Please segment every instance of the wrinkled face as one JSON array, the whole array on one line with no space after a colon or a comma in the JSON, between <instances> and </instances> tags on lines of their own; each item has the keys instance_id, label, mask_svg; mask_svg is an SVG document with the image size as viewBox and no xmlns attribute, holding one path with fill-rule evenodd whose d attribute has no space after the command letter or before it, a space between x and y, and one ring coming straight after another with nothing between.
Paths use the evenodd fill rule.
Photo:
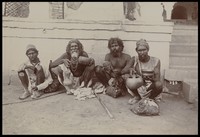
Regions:
<instances>
[{"instance_id":1,"label":"wrinkled face","mask_svg":"<svg viewBox=\"0 0 200 137\"><path fill-rule=\"evenodd\" d=\"M118 56L118 53L121 51L120 48L119 44L115 41L111 44L110 49L110 50L113 56Z\"/></svg>"},{"instance_id":2,"label":"wrinkled face","mask_svg":"<svg viewBox=\"0 0 200 137\"><path fill-rule=\"evenodd\" d=\"M137 49L137 51L139 58L141 61L145 60L148 56L148 48L147 50L146 46L140 45Z\"/></svg>"},{"instance_id":3,"label":"wrinkled face","mask_svg":"<svg viewBox=\"0 0 200 137\"><path fill-rule=\"evenodd\" d=\"M78 44L76 43L71 43L70 48L71 58L75 60L77 59L79 55L79 51Z\"/></svg>"},{"instance_id":4,"label":"wrinkled face","mask_svg":"<svg viewBox=\"0 0 200 137\"><path fill-rule=\"evenodd\" d=\"M36 60L38 55L39 54L35 51L33 50L29 50L31 51L28 51L27 55L29 59L31 62Z\"/></svg>"}]
</instances>

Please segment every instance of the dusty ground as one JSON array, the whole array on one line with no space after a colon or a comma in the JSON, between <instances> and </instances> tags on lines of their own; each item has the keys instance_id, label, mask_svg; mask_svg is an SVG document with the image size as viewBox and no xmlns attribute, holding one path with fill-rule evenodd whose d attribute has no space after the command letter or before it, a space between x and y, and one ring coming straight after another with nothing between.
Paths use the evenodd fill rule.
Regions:
<instances>
[{"instance_id":1,"label":"dusty ground","mask_svg":"<svg viewBox=\"0 0 200 137\"><path fill-rule=\"evenodd\" d=\"M81 101L75 100L73 95L67 95L64 93L33 101L19 103L18 96L23 92L22 88L19 84L19 80L14 76L13 81L8 87L8 76L3 78L3 134L165 134L169 135L174 134L198 134L198 113L193 104L186 103L181 97L177 97L170 95L163 94L163 100L160 104L160 116L139 116L134 114L129 110L130 106L126 103L130 97L128 94L126 96L115 99L106 95L100 94L100 97L114 116L114 119L111 119L96 98L89 99L85 101Z\"/></svg>"}]
</instances>

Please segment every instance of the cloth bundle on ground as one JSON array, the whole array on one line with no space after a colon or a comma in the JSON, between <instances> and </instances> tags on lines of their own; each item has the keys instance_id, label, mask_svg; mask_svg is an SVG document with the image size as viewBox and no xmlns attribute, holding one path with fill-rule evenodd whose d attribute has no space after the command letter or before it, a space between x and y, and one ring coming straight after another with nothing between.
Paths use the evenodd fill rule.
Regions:
<instances>
[{"instance_id":1,"label":"cloth bundle on ground","mask_svg":"<svg viewBox=\"0 0 200 137\"><path fill-rule=\"evenodd\" d=\"M122 95L123 93L124 92L122 88L123 87L122 83L123 85L123 80L120 76L119 78L111 78L109 81L109 86L107 87L105 93L106 91L106 94L112 97L116 98Z\"/></svg>"},{"instance_id":2,"label":"cloth bundle on ground","mask_svg":"<svg viewBox=\"0 0 200 137\"><path fill-rule=\"evenodd\" d=\"M65 64L60 64L62 65L59 65L63 71L63 75L64 81L62 82L60 77L58 75L58 78L61 84L65 87L66 91L67 94L70 95L74 95L76 96L75 99L80 100L85 100L90 98L94 98L95 97L94 92L97 93L103 93L105 91L105 87L99 82L98 81L95 85L94 84L92 88L87 87L83 87L83 81L80 85L79 77L74 77L72 73L69 68L67 68L63 65ZM88 85L90 85L89 83Z\"/></svg>"},{"instance_id":3,"label":"cloth bundle on ground","mask_svg":"<svg viewBox=\"0 0 200 137\"><path fill-rule=\"evenodd\" d=\"M149 116L159 115L160 109L159 110L159 105L153 100L148 98L144 98L142 99L137 103L132 106L131 106L130 110L134 113L138 115Z\"/></svg>"},{"instance_id":4,"label":"cloth bundle on ground","mask_svg":"<svg viewBox=\"0 0 200 137\"><path fill-rule=\"evenodd\" d=\"M91 88L85 87L83 88L71 89L71 93L72 91L73 95L77 96L74 98L81 101L85 101L84 100L96 97L94 94L94 92L97 93L103 93L105 91L105 87L100 83L96 83L93 87L93 89Z\"/></svg>"}]
</instances>

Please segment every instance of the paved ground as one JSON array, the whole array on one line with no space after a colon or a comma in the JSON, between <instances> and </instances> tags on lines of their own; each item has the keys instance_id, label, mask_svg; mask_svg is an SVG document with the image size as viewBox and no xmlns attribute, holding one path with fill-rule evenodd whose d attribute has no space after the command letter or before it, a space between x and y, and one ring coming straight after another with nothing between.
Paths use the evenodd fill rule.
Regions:
<instances>
[{"instance_id":1,"label":"paved ground","mask_svg":"<svg viewBox=\"0 0 200 137\"><path fill-rule=\"evenodd\" d=\"M177 97L170 95L163 94L163 100L160 104L160 116L139 116L134 114L129 110L130 106L126 103L130 97L128 94L126 96L115 99L106 95L100 94L100 97L114 116L114 120L110 118L96 98L89 99L85 101L74 100L75 96L63 93L33 101L25 102L19 102L18 97L23 91L18 79L14 76L12 84L8 86L8 77L4 77L3 82L3 134L160 134L169 135L176 134L174 135L198 134L198 112L194 105L186 103L181 97Z\"/></svg>"}]
</instances>

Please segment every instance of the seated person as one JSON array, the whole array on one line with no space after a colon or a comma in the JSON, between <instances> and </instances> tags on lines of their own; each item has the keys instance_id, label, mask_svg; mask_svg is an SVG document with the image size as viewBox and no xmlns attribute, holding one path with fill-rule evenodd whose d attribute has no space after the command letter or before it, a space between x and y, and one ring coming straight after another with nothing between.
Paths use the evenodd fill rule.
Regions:
<instances>
[{"instance_id":1,"label":"seated person","mask_svg":"<svg viewBox=\"0 0 200 137\"><path fill-rule=\"evenodd\" d=\"M27 98L27 97L31 96L31 98L35 99L39 97L44 93L47 93L56 91L60 85L58 80L55 76L55 74L49 70L49 64L50 62L46 64L43 64L38 57L38 51L35 46L30 44L30 45L27 46L26 54L29 59L29 60L21 65L18 71L18 75L21 82L24 88L24 93L18 98L22 100Z\"/></svg>"},{"instance_id":2,"label":"seated person","mask_svg":"<svg viewBox=\"0 0 200 137\"><path fill-rule=\"evenodd\" d=\"M124 68L127 64L131 57L130 55L123 53L123 49L124 47L123 42L121 39L117 38L110 38L108 42L108 47L110 51L110 53L106 54L104 64L103 62L103 66L96 66L95 68L95 72L96 76L99 80L106 88L113 83L118 84L119 87L123 89L124 92L126 90L125 85L123 77L124 77L123 73L121 73Z\"/></svg>"},{"instance_id":3,"label":"seated person","mask_svg":"<svg viewBox=\"0 0 200 137\"><path fill-rule=\"evenodd\" d=\"M129 93L134 96L134 98L129 100L129 104L133 104L137 102L142 98L144 97L148 97L151 99L155 99L162 91L162 84L160 80L160 59L148 55L149 47L149 45L145 39L141 39L136 42L136 51L138 55L139 56L133 56L125 68L122 73L124 73L128 72L133 69L136 74L137 75L141 76L143 80L144 84L136 89L132 89L128 88L135 84L133 80L133 83L131 84L130 82L128 86L126 82L126 84Z\"/></svg>"},{"instance_id":4,"label":"seated person","mask_svg":"<svg viewBox=\"0 0 200 137\"><path fill-rule=\"evenodd\" d=\"M62 84L66 83L66 87L65 85L67 91L68 89L69 91L70 87L68 88L67 86L71 84L71 82L70 81L66 82L67 75L69 75L68 80L72 80L72 76L71 78L70 73L72 74L73 78L79 78L79 85L83 86L81 87L86 87L90 86L90 81L94 73L95 63L93 58L89 58L88 54L83 50L83 46L81 42L80 41L76 39L71 39L73 40L70 40L66 48L66 52L64 53L57 59L53 62L52 62L50 66L52 71L57 75L59 79L61 84ZM68 91L66 92L70 94L70 92Z\"/></svg>"}]
</instances>

